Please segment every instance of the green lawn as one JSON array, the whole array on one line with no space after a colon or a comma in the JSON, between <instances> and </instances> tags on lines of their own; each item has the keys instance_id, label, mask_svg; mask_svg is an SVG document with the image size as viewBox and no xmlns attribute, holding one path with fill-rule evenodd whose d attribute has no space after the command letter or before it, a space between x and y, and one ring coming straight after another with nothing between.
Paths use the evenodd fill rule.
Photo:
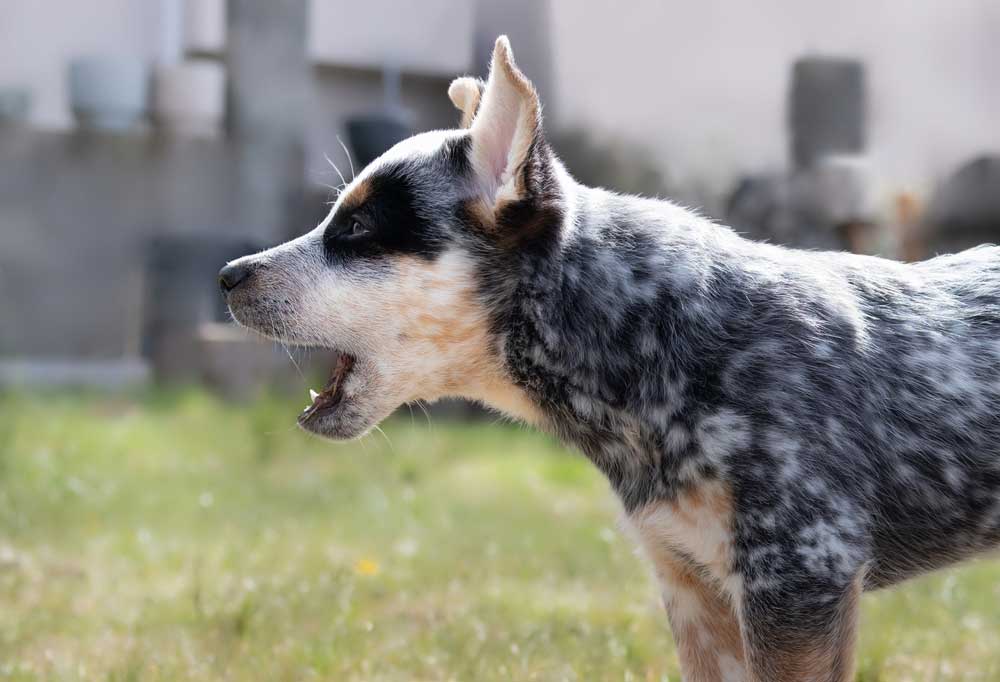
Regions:
<instances>
[{"instance_id":1,"label":"green lawn","mask_svg":"<svg viewBox=\"0 0 1000 682\"><path fill-rule=\"evenodd\" d=\"M124 400L80 395L0 398L0 680L655 680L678 680L676 658L649 574L616 526L617 506L603 481L588 465L547 438L515 427L429 423L422 412L396 419L362 442L337 446L307 437L292 425L300 405L273 398L235 407L200 392L180 392ZM859 680L1000 680L1000 564L984 562L865 599Z\"/></svg>"}]
</instances>

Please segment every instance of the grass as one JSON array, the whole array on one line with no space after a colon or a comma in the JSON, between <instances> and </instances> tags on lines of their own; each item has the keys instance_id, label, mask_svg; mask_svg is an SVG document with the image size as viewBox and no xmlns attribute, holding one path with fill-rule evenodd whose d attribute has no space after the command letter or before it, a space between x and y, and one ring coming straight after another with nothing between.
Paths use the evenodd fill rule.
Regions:
<instances>
[{"instance_id":1,"label":"grass","mask_svg":"<svg viewBox=\"0 0 1000 682\"><path fill-rule=\"evenodd\" d=\"M199 391L114 399L82 395L0 398L0 680L637 680L679 680L676 656L647 571L616 527L618 509L604 482L583 459L567 453L546 437L509 426L461 425L400 416L363 442L336 446L309 438L292 427L296 406L272 397L235 407ZM866 596L858 680L1000 680L1000 566L985 561L911 584L900 590Z\"/></svg>"}]
</instances>

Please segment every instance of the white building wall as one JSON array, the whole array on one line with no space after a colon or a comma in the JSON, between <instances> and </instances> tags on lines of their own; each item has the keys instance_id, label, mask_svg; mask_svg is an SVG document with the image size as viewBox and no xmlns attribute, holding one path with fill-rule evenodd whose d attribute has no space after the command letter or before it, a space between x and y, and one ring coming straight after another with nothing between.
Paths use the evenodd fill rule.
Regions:
<instances>
[{"instance_id":1,"label":"white building wall","mask_svg":"<svg viewBox=\"0 0 1000 682\"><path fill-rule=\"evenodd\" d=\"M739 172L783 168L786 162L785 109L790 66L794 58L811 53L860 57L868 64L871 118L870 139L874 165L889 190L907 187L920 190L971 155L988 149L1000 153L1000 2L993 0L789 0L609 1L551 0L554 58L559 124L592 127L606 135L638 138L650 146L678 180L709 177L726 183Z\"/></svg>"},{"instance_id":2,"label":"white building wall","mask_svg":"<svg viewBox=\"0 0 1000 682\"><path fill-rule=\"evenodd\" d=\"M33 91L32 123L43 129L64 129L72 126L72 117L67 105L66 72L68 61L74 57L87 54L135 55L153 61L161 49L158 17L161 10L159 0L0 0L0 85L28 85Z\"/></svg>"},{"instance_id":3,"label":"white building wall","mask_svg":"<svg viewBox=\"0 0 1000 682\"><path fill-rule=\"evenodd\" d=\"M785 105L791 61L807 53L857 56L867 61L871 96L871 146L876 170L890 189L907 187L922 190L970 155L986 150L1000 151L1000 3L996 0L698 0L550 0L548 22L532 19L531 25L548 23L551 71L537 75L548 100L549 125L585 126L606 135L630 138L651 148L676 180L725 184L741 172L784 167L786 158ZM65 97L65 66L70 57L86 53L129 53L153 60L163 47L158 21L162 0L0 0L0 85L27 84L34 90L33 122L41 128L66 128L72 124ZM479 7L477 23L512 31L517 54L517 33L530 3L521 0ZM354 110L360 103L343 101L344 92L337 93L338 108ZM526 68L531 67L537 44L523 55ZM448 106L441 92L441 108L431 114L437 119ZM317 112L317 118L328 121L329 112Z\"/></svg>"}]
</instances>

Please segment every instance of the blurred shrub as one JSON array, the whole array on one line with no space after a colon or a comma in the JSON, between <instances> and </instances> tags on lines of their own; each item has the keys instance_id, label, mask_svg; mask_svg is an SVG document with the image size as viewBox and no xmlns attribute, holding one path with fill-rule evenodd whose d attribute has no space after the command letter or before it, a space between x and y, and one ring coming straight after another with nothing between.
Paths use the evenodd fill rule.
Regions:
<instances>
[{"instance_id":1,"label":"blurred shrub","mask_svg":"<svg viewBox=\"0 0 1000 682\"><path fill-rule=\"evenodd\" d=\"M287 400L281 400L269 393L261 393L249 406L247 413L250 424L250 429L252 448L255 460L262 464L270 462L278 453L278 444L281 440L282 435L287 431L296 427L290 423Z\"/></svg>"},{"instance_id":2,"label":"blurred shrub","mask_svg":"<svg viewBox=\"0 0 1000 682\"><path fill-rule=\"evenodd\" d=\"M14 449L15 427L13 398L0 392L0 479L4 478L9 468Z\"/></svg>"},{"instance_id":3,"label":"blurred shrub","mask_svg":"<svg viewBox=\"0 0 1000 682\"><path fill-rule=\"evenodd\" d=\"M663 197L674 194L670 189L670 183L648 150L633 143L617 139L598 140L592 133L578 129L572 129L553 134L550 140L553 148L575 178L585 185L606 188L625 193L654 197Z\"/></svg>"}]
</instances>

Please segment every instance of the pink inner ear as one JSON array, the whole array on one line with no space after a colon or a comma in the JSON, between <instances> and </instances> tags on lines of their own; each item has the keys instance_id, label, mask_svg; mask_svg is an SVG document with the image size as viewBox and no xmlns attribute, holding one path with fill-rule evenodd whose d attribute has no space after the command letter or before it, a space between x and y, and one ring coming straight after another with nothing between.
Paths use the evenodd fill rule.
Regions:
<instances>
[{"instance_id":1,"label":"pink inner ear","mask_svg":"<svg viewBox=\"0 0 1000 682\"><path fill-rule=\"evenodd\" d=\"M507 169L509 153L512 145L515 126L505 125L492 125L483 138L483 149L486 154L488 167L492 173L492 181L499 183Z\"/></svg>"},{"instance_id":2,"label":"pink inner ear","mask_svg":"<svg viewBox=\"0 0 1000 682\"><path fill-rule=\"evenodd\" d=\"M509 157L517 130L520 108L520 103L516 101L503 101L508 98L497 97L491 101L484 102L480 117L475 122L479 139L479 145L486 168L493 176L489 179L496 185L500 184L510 162Z\"/></svg>"}]
</instances>

